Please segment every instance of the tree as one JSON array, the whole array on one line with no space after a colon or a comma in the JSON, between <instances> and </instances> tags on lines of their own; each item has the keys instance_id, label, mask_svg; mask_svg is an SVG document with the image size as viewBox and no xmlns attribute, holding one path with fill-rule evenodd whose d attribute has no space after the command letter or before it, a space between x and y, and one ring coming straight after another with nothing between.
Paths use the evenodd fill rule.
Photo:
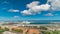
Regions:
<instances>
[{"instance_id":1,"label":"tree","mask_svg":"<svg viewBox=\"0 0 60 34\"><path fill-rule=\"evenodd\" d=\"M53 34L60 34L60 31L59 30L55 30L54 32L53 30Z\"/></svg>"},{"instance_id":2,"label":"tree","mask_svg":"<svg viewBox=\"0 0 60 34\"><path fill-rule=\"evenodd\" d=\"M0 34L1 34L5 31L3 29L0 29Z\"/></svg>"},{"instance_id":3,"label":"tree","mask_svg":"<svg viewBox=\"0 0 60 34\"><path fill-rule=\"evenodd\" d=\"M42 34L53 34L53 32L51 31L44 31L44 33Z\"/></svg>"},{"instance_id":4,"label":"tree","mask_svg":"<svg viewBox=\"0 0 60 34\"><path fill-rule=\"evenodd\" d=\"M23 30L21 29L16 29L15 32L18 32L23 33Z\"/></svg>"},{"instance_id":5,"label":"tree","mask_svg":"<svg viewBox=\"0 0 60 34\"><path fill-rule=\"evenodd\" d=\"M40 26L40 29L44 30L48 30L48 28L44 26Z\"/></svg>"},{"instance_id":6,"label":"tree","mask_svg":"<svg viewBox=\"0 0 60 34\"><path fill-rule=\"evenodd\" d=\"M5 31L10 31L8 30L10 29L5 27Z\"/></svg>"}]
</instances>

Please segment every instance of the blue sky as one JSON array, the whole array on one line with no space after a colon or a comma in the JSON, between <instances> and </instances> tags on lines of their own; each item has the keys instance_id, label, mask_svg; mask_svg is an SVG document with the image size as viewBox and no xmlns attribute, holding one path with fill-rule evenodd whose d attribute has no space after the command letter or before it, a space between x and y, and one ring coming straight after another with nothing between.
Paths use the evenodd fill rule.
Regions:
<instances>
[{"instance_id":1,"label":"blue sky","mask_svg":"<svg viewBox=\"0 0 60 34\"><path fill-rule=\"evenodd\" d=\"M20 20L60 20L60 0L0 0L0 21L11 20L17 20L15 21Z\"/></svg>"}]
</instances>

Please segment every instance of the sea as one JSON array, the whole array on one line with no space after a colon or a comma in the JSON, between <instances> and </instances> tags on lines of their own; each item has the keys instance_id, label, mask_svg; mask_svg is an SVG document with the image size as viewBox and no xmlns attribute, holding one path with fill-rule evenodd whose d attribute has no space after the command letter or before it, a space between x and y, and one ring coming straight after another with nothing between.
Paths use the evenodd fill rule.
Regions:
<instances>
[{"instance_id":1,"label":"sea","mask_svg":"<svg viewBox=\"0 0 60 34\"><path fill-rule=\"evenodd\" d=\"M15 23L19 22L26 21L30 22L30 24L60 24L60 20L19 20L17 21L3 21L6 22L10 22Z\"/></svg>"}]
</instances>

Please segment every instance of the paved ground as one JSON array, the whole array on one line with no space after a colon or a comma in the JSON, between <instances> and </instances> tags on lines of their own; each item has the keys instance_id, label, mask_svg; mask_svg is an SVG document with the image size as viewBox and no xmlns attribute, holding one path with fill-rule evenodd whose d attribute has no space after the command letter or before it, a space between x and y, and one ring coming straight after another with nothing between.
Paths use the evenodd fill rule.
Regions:
<instances>
[{"instance_id":1,"label":"paved ground","mask_svg":"<svg viewBox=\"0 0 60 34\"><path fill-rule=\"evenodd\" d=\"M9 31L6 31L2 33L5 34L17 34Z\"/></svg>"}]
</instances>

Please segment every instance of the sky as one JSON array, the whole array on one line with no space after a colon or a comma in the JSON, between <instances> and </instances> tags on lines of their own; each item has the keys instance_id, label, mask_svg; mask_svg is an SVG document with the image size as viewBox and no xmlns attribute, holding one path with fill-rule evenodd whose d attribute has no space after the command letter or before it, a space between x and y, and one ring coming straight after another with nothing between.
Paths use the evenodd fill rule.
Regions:
<instances>
[{"instance_id":1,"label":"sky","mask_svg":"<svg viewBox=\"0 0 60 34\"><path fill-rule=\"evenodd\" d=\"M12 21L25 20L60 20L60 0L0 0L0 21L4 21L8 20Z\"/></svg>"}]
</instances>

